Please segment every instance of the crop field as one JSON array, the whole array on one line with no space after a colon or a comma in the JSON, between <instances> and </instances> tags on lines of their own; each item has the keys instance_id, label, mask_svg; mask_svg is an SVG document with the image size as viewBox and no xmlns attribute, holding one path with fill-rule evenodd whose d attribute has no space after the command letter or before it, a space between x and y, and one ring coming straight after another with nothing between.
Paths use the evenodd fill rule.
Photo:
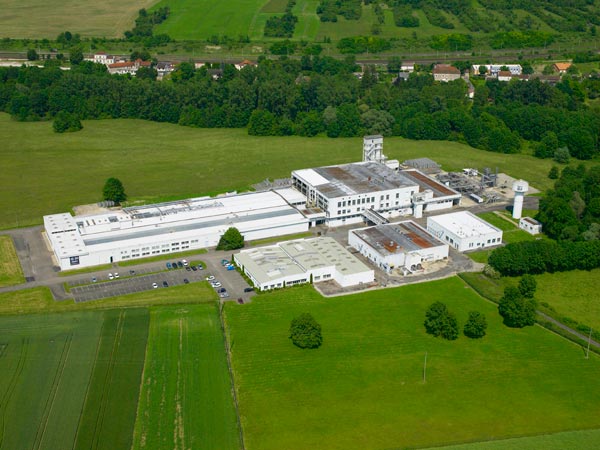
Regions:
<instances>
[{"instance_id":1,"label":"crop field","mask_svg":"<svg viewBox=\"0 0 600 450\"><path fill-rule=\"evenodd\" d=\"M145 346L145 331L147 334L147 310L116 311L0 317L0 416L1 426L0 449L126 448L121 444L131 440ZM118 316L119 327L113 326Z\"/></svg>"},{"instance_id":2,"label":"crop field","mask_svg":"<svg viewBox=\"0 0 600 450\"><path fill-rule=\"evenodd\" d=\"M67 30L84 36L111 37L122 37L124 31L132 28L139 9L150 7L156 0L138 0L127 2L116 0L105 0L101 2L86 0L81 1L69 0L57 2L51 2L40 0L0 0L0 31L1 37L22 38L42 38L55 39L58 34Z\"/></svg>"},{"instance_id":3,"label":"crop field","mask_svg":"<svg viewBox=\"0 0 600 450\"><path fill-rule=\"evenodd\" d=\"M231 380L228 371L223 339L216 303L203 305L153 308L151 312L150 329L136 425L133 449L154 449L165 448L180 450L201 448L219 450L236 449L240 447L239 436L231 389Z\"/></svg>"},{"instance_id":4,"label":"crop field","mask_svg":"<svg viewBox=\"0 0 600 450\"><path fill-rule=\"evenodd\" d=\"M134 202L152 202L197 196L233 190L247 190L251 185L267 178L289 177L291 170L322 165L359 161L362 156L362 138L331 139L326 137L249 137L245 129L198 129L138 120L107 120L85 121L83 130L76 133L55 134L49 122L25 123L12 121L8 115L0 112L0 139L4 144L0 150L4 173L0 180L0 209L7 212L0 219L0 229L41 223L43 215L68 211L75 205L100 201L102 188L107 178L116 177L121 180L130 199ZM535 187L546 190L552 183L545 175L553 164L551 160L542 160L526 155L507 155L478 150L456 142L436 141L414 141L394 137L385 139L385 152L388 157L401 160L427 156L442 164L445 169L456 170L466 167L497 167L510 175L528 180Z\"/></svg>"},{"instance_id":5,"label":"crop field","mask_svg":"<svg viewBox=\"0 0 600 450\"><path fill-rule=\"evenodd\" d=\"M0 287L18 284L25 282L25 279L12 240L10 236L2 235L0 238Z\"/></svg>"},{"instance_id":6,"label":"crop field","mask_svg":"<svg viewBox=\"0 0 600 450\"><path fill-rule=\"evenodd\" d=\"M360 448L398 448L440 445L600 427L600 359L594 355L586 361L580 348L538 327L511 330L503 325L494 305L485 301L455 277L440 281L335 298L322 298L309 286L258 296L248 305L227 304L225 309L227 328L231 340L234 374L247 449ZM461 335L457 341L445 341L426 335L423 325L425 310L433 301L444 301L463 325L469 311L477 310L485 313L489 325L487 336L480 340L470 340ZM290 320L302 312L310 312L322 326L324 343L318 350L301 350L291 344L288 335ZM423 379L424 358L427 353L426 383Z\"/></svg>"}]
</instances>

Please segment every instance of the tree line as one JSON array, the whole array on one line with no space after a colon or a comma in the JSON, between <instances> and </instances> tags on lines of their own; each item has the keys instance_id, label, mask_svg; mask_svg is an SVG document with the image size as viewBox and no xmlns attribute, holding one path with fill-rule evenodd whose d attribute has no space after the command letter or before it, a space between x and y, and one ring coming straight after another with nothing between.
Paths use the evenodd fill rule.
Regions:
<instances>
[{"instance_id":1,"label":"tree line","mask_svg":"<svg viewBox=\"0 0 600 450\"><path fill-rule=\"evenodd\" d=\"M586 102L600 91L600 79L579 80L567 76L555 86L536 81L504 83L490 80L478 87L472 102L467 96L467 87L462 79L447 83L435 82L428 71L412 73L407 81L390 82L390 76L366 66L359 77L354 74L361 70L351 55L343 60L317 55L304 55L299 61L283 57L278 60L261 59L257 66L249 66L239 71L229 64L222 64L221 79L214 79L206 68L196 69L192 63L182 63L169 79L158 83L150 77L110 76L103 66L84 61L74 64L71 71L64 71L48 62L49 67L0 68L0 108L17 120L48 120L62 110L81 119L114 118L134 118L199 127L247 127L251 135L289 135L314 136L323 132L330 137L345 137L376 133L416 139L453 140L466 143L474 147L497 152L516 153L526 146L533 146L538 157L552 157L559 148L568 148L571 156L586 160L597 155L600 129L600 116Z\"/></svg>"}]
</instances>

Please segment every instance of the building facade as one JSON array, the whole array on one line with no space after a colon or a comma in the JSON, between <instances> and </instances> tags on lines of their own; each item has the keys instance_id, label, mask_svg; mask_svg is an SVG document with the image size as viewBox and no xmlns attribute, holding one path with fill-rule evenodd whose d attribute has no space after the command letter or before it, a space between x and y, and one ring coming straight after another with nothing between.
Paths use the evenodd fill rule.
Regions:
<instances>
[{"instance_id":1,"label":"building facade","mask_svg":"<svg viewBox=\"0 0 600 450\"><path fill-rule=\"evenodd\" d=\"M502 231L484 220L467 211L459 211L459 212L427 217L427 230L433 235L443 242L445 242L460 252L475 250L496 246L501 244L502 240Z\"/></svg>"}]
</instances>

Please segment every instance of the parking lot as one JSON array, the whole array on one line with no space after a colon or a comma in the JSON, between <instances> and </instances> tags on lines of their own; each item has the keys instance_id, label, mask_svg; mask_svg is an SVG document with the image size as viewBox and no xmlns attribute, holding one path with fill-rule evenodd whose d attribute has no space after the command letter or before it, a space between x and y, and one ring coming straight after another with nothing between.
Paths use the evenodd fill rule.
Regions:
<instances>
[{"instance_id":1,"label":"parking lot","mask_svg":"<svg viewBox=\"0 0 600 450\"><path fill-rule=\"evenodd\" d=\"M190 271L183 269L178 269L168 270L163 266L152 267L141 270L136 269L135 274L131 275L129 271L119 273L119 279L108 280L108 272L102 276L97 276L97 283L92 283L90 277L87 277L84 285L78 280L72 283L80 284L70 289L76 302L83 302L155 289L153 283L158 285L157 289L165 289L162 283L167 282L168 286L174 286L184 284L184 279L186 279L191 283L205 280L205 270Z\"/></svg>"}]
</instances>

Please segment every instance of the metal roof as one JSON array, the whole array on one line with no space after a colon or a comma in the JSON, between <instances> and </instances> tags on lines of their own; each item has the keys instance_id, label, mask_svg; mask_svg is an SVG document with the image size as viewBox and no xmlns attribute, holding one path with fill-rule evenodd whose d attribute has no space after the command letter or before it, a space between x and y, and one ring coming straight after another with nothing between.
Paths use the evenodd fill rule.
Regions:
<instances>
[{"instance_id":1,"label":"metal roof","mask_svg":"<svg viewBox=\"0 0 600 450\"><path fill-rule=\"evenodd\" d=\"M404 222L379 225L351 231L372 247L376 249L382 254L408 253L428 248L446 245L417 224L412 221L402 221Z\"/></svg>"}]
</instances>

